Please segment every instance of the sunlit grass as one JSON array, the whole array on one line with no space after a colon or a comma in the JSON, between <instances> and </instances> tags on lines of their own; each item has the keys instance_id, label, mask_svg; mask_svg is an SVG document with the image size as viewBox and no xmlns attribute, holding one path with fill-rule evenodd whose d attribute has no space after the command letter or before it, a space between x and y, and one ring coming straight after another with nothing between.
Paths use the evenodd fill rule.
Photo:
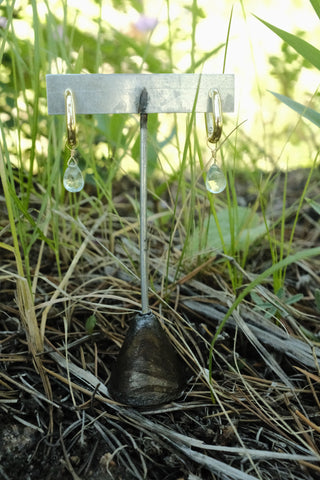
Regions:
<instances>
[{"instance_id":1,"label":"sunlit grass","mask_svg":"<svg viewBox=\"0 0 320 480\"><path fill-rule=\"evenodd\" d=\"M1 190L0 246L1 322L3 329L1 343L1 409L8 414L8 423L21 421L24 433L29 429L38 441L31 466L44 451L57 453L62 445L72 477L95 475L101 452L114 463L138 478L151 478L159 463L150 451L149 435L155 448L173 462L172 479L188 471L192 476L210 466L210 475L226 475L225 466L234 478L263 477L291 469L299 474L316 469L318 428L313 416L319 401L315 387L319 379L319 293L317 272L320 254L319 239L318 139L301 113L292 113L266 90L282 91L281 75L275 76L270 87L269 67L256 50L264 39L262 23L252 37L252 57L239 36L239 28L247 36L253 21L248 11L267 7L252 1L240 4L192 0L187 8L179 1L149 2L122 2L114 9L110 2L26 1L1 3L0 12L8 21L1 29L0 164ZM45 74L49 73L196 72L217 73L236 71L236 114L224 116L224 128L216 159L228 179L226 191L215 196L205 190L205 176L211 158L203 115L149 115L148 158L148 241L150 306L191 373L184 396L172 404L142 412L116 404L109 396L108 387L111 366L122 343L129 318L140 311L139 212L139 117L126 115L77 115L79 164L86 178L85 190L75 195L65 191L61 181L70 151L65 148L65 117L47 115ZM153 31L141 31L140 15L157 15L158 24ZM283 74L295 74L285 52L276 47ZM290 172L292 167L309 165L308 171ZM78 464L78 438L84 439ZM292 93L299 91L296 81L289 85ZM222 464L221 451L231 462ZM85 447L94 436L93 450ZM220 449L217 468L214 449ZM254 91L259 80L259 95Z\"/></svg>"}]
</instances>

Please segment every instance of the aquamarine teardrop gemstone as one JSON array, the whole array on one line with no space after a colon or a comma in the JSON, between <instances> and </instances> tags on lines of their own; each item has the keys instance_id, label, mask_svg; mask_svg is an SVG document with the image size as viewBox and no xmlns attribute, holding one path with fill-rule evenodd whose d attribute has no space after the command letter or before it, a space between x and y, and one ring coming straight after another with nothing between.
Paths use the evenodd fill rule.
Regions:
<instances>
[{"instance_id":1,"label":"aquamarine teardrop gemstone","mask_svg":"<svg viewBox=\"0 0 320 480\"><path fill-rule=\"evenodd\" d=\"M207 173L206 180L206 186L207 190L214 194L221 193L226 187L226 178L220 167L215 163L213 163L210 167Z\"/></svg>"},{"instance_id":2,"label":"aquamarine teardrop gemstone","mask_svg":"<svg viewBox=\"0 0 320 480\"><path fill-rule=\"evenodd\" d=\"M80 169L75 161L71 161L66 169L63 178L63 184L66 190L70 192L78 192L82 190L84 185L84 181L82 173Z\"/></svg>"}]
</instances>

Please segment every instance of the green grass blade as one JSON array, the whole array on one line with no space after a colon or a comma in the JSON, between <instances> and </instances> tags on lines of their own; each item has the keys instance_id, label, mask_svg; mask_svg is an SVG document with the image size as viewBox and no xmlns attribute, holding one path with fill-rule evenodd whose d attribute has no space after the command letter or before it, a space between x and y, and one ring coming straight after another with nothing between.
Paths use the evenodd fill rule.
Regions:
<instances>
[{"instance_id":1,"label":"green grass blade","mask_svg":"<svg viewBox=\"0 0 320 480\"><path fill-rule=\"evenodd\" d=\"M18 275L22 278L24 278L24 270L23 263L20 251L19 241L16 227L15 218L16 219L14 206L12 204L10 195L9 190L9 186L6 169L4 156L2 151L2 147L0 144L0 177L1 181L7 208L8 217L13 241L13 249L15 256Z\"/></svg>"},{"instance_id":2,"label":"green grass blade","mask_svg":"<svg viewBox=\"0 0 320 480\"><path fill-rule=\"evenodd\" d=\"M14 254L15 252L15 250L13 246L5 244L4 242L0 242L0 250L1 248L6 250L9 251Z\"/></svg>"},{"instance_id":3,"label":"green grass blade","mask_svg":"<svg viewBox=\"0 0 320 480\"><path fill-rule=\"evenodd\" d=\"M210 350L209 359L209 375L212 379L212 365L213 349L216 341L218 337L221 333L228 319L246 296L257 286L269 277L274 275L277 271L285 269L288 266L294 263L310 258L315 257L320 255L320 247L316 247L308 249L302 250L290 255L273 265L263 272L244 288L239 295L224 317L219 326L212 341Z\"/></svg>"},{"instance_id":4,"label":"green grass blade","mask_svg":"<svg viewBox=\"0 0 320 480\"><path fill-rule=\"evenodd\" d=\"M202 66L205 62L220 51L225 45L225 43L220 43L219 46L208 52L202 55L201 58L197 61L195 61L194 65L190 66L186 71L185 73L194 73L197 69L197 68Z\"/></svg>"},{"instance_id":5,"label":"green grass blade","mask_svg":"<svg viewBox=\"0 0 320 480\"><path fill-rule=\"evenodd\" d=\"M267 22L256 16L255 17L270 29L293 48L308 61L318 69L320 70L320 51L312 45L297 36L287 32Z\"/></svg>"},{"instance_id":6,"label":"green grass blade","mask_svg":"<svg viewBox=\"0 0 320 480\"><path fill-rule=\"evenodd\" d=\"M225 72L226 63L228 47L229 43L231 28L232 19L233 15L233 12L234 4L231 9L228 26L227 35L225 47L225 51L224 56L222 73L224 74Z\"/></svg>"},{"instance_id":7,"label":"green grass blade","mask_svg":"<svg viewBox=\"0 0 320 480\"><path fill-rule=\"evenodd\" d=\"M0 36L2 40L0 47L0 64L2 64L2 61L5 48L7 41L10 26L12 21L13 15L14 5L15 1L12 1L10 5L7 5L7 12L6 10L7 18L7 22L5 27L0 32Z\"/></svg>"},{"instance_id":8,"label":"green grass blade","mask_svg":"<svg viewBox=\"0 0 320 480\"><path fill-rule=\"evenodd\" d=\"M312 5L316 13L320 20L320 0L310 0L310 2Z\"/></svg>"},{"instance_id":9,"label":"green grass blade","mask_svg":"<svg viewBox=\"0 0 320 480\"><path fill-rule=\"evenodd\" d=\"M30 164L29 172L27 180L27 203L29 203L32 187L32 175L36 152L36 144L39 120L39 108L40 86L41 56L40 58L40 29L37 8L37 1L32 0L33 21L34 39L33 74L33 84L32 86L34 94L33 109L33 113L31 121L31 135Z\"/></svg>"},{"instance_id":10,"label":"green grass blade","mask_svg":"<svg viewBox=\"0 0 320 480\"><path fill-rule=\"evenodd\" d=\"M308 203L318 215L320 215L320 204L316 202L312 199L308 198L306 198L307 203Z\"/></svg>"},{"instance_id":11,"label":"green grass blade","mask_svg":"<svg viewBox=\"0 0 320 480\"><path fill-rule=\"evenodd\" d=\"M302 116L306 118L317 126L320 127L320 113L293 100L281 94L280 94L270 91L270 93L271 93L283 103Z\"/></svg>"}]
</instances>

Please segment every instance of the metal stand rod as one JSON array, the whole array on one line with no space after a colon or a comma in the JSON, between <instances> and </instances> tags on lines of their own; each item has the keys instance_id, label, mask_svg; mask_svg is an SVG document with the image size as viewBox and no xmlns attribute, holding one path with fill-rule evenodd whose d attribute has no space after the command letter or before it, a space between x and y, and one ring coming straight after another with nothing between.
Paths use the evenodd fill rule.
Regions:
<instances>
[{"instance_id":1,"label":"metal stand rod","mask_svg":"<svg viewBox=\"0 0 320 480\"><path fill-rule=\"evenodd\" d=\"M147 238L147 124L148 114L145 112L147 107L148 99L147 90L144 88L141 93L139 105L140 121L140 265L141 287L141 310L143 315L149 313L148 286L148 251Z\"/></svg>"}]
</instances>

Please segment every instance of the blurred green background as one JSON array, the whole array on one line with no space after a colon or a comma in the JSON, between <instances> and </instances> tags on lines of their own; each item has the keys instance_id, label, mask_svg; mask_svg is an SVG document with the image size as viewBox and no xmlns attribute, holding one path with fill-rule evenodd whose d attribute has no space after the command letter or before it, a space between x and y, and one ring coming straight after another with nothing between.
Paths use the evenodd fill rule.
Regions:
<instances>
[{"instance_id":1,"label":"blurred green background","mask_svg":"<svg viewBox=\"0 0 320 480\"><path fill-rule=\"evenodd\" d=\"M268 90L284 94L311 106L317 104L318 72L278 37L255 18L252 13L313 43L319 36L319 22L309 2L299 1L233 1L216 2L208 0L185 2L171 0L157 2L133 0L111 1L21 1L4 2L0 4L2 43L1 47L2 61L0 69L1 91L0 118L6 132L6 142L11 153L11 159L18 166L23 152L23 164L37 174L50 150L50 121L46 115L45 75L51 73L173 72L234 73L236 77L236 107L234 115L227 115L225 135L242 122L237 142L236 155L236 168L270 170L274 168L291 169L311 164L319 146L316 136L317 129L294 114L270 94ZM83 141L84 154L95 157L98 167L105 168L104 159L114 155L116 148L121 159L120 165L124 173L137 169L133 120L111 119L96 119L95 132L91 130L94 152L88 152ZM177 142L184 143L185 130L174 131L172 118L163 116L154 118L149 128L155 139L154 151L161 150L163 157L162 170L177 168ZM205 130L202 117L198 123L200 141L204 152L206 148ZM19 153L17 149L16 125L19 129ZM156 155L151 154L150 163L157 163ZM87 174L93 173L92 166L87 165ZM186 120L179 117L176 122L184 124ZM88 121L85 128L90 130L93 124ZM228 25L230 29L227 46ZM127 136L125 143L121 135Z\"/></svg>"}]
</instances>

